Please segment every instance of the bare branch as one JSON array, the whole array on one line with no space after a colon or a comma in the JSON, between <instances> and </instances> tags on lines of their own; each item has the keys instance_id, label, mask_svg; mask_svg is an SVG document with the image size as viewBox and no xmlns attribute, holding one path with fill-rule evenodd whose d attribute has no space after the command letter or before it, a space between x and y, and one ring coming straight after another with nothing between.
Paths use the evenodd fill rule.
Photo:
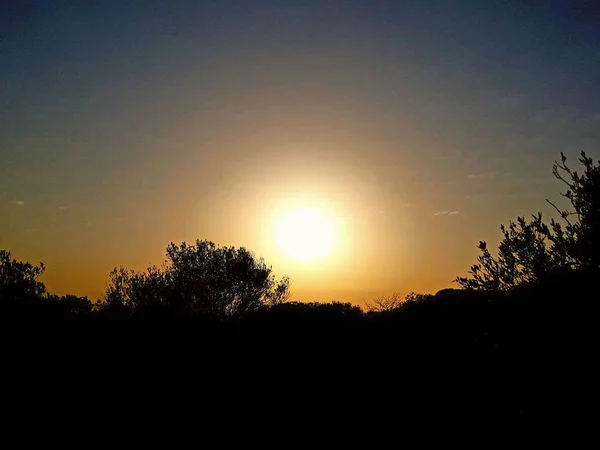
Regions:
<instances>
[{"instance_id":1,"label":"bare branch","mask_svg":"<svg viewBox=\"0 0 600 450\"><path fill-rule=\"evenodd\" d=\"M554 207L556 211L560 214L561 218L562 218L570 225L572 225L568 218L569 214L570 215L576 214L568 211L566 211L560 210L555 204L548 199L545 200L550 204L550 205Z\"/></svg>"},{"instance_id":2,"label":"bare branch","mask_svg":"<svg viewBox=\"0 0 600 450\"><path fill-rule=\"evenodd\" d=\"M570 183L564 178L561 175L558 171L556 165L553 170L553 173L556 178L560 180L565 184L571 189L573 189L574 185ZM572 176L572 172L571 171L568 167L558 165L561 169L565 171L571 176ZM554 163L557 164L559 163Z\"/></svg>"}]
</instances>

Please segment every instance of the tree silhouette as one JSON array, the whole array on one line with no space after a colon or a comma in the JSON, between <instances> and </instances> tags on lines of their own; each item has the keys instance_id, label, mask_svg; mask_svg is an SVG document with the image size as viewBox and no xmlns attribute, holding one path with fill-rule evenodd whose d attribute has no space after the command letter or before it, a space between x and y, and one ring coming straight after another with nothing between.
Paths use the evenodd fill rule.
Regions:
<instances>
[{"instance_id":1,"label":"tree silhouette","mask_svg":"<svg viewBox=\"0 0 600 450\"><path fill-rule=\"evenodd\" d=\"M62 296L47 294L47 300L50 307L59 314L65 317L82 317L90 315L93 310L93 303L86 297L81 297L69 294Z\"/></svg>"},{"instance_id":2,"label":"tree silhouette","mask_svg":"<svg viewBox=\"0 0 600 450\"><path fill-rule=\"evenodd\" d=\"M193 245L171 243L167 248L167 260L162 267L151 267L144 272L137 273L120 267L111 271L109 284L104 300L104 307L125 307L134 312L143 312L158 311L162 314L166 313L180 315L207 315L221 319L232 317L239 317L263 307L269 307L286 301L289 297L290 280L286 277L276 281L271 268L245 248L219 247L212 242L199 240Z\"/></svg>"},{"instance_id":3,"label":"tree silhouette","mask_svg":"<svg viewBox=\"0 0 600 450\"><path fill-rule=\"evenodd\" d=\"M518 217L516 222L510 222L508 227L501 225L503 236L498 248L498 256L494 257L490 252L485 241L480 241L478 247L482 253L478 258L478 264L474 264L470 269L471 278L459 277L455 281L465 289L508 291L517 286L525 283L538 281L552 267L554 260L552 252L548 251L546 228L542 221L542 217L539 213L537 216L532 216L532 220L528 222L524 217Z\"/></svg>"},{"instance_id":4,"label":"tree silhouette","mask_svg":"<svg viewBox=\"0 0 600 450\"><path fill-rule=\"evenodd\" d=\"M564 227L554 221L551 224L553 232L547 234L553 245L553 252L560 254L564 264L568 264L574 268L587 268L596 269L600 267L600 163L594 164L594 160L582 152L579 161L583 167L583 171L581 175L576 171L571 170L566 164L566 157L561 152L561 163L555 161L553 168L553 175L567 186L567 190L560 194L569 200L572 210L558 208L552 201L547 200L557 211L566 224Z\"/></svg>"},{"instance_id":5,"label":"tree silhouette","mask_svg":"<svg viewBox=\"0 0 600 450\"><path fill-rule=\"evenodd\" d=\"M347 302L330 302L326 303L314 302L299 302L294 301L276 305L269 309L268 314L271 318L281 321L286 324L293 322L316 321L330 323L337 321L350 320L350 321L362 318L363 313L360 307Z\"/></svg>"},{"instance_id":6,"label":"tree silhouette","mask_svg":"<svg viewBox=\"0 0 600 450\"><path fill-rule=\"evenodd\" d=\"M377 297L370 302L365 303L366 308L368 313L392 312L397 310L403 306L421 301L429 297L428 295L415 293L416 292L410 292L404 297L397 293L393 293L389 295L385 295Z\"/></svg>"},{"instance_id":7,"label":"tree silhouette","mask_svg":"<svg viewBox=\"0 0 600 450\"><path fill-rule=\"evenodd\" d=\"M390 312L399 308L405 300L397 293L393 293L389 295L380 296L375 298L370 302L366 302L365 305L368 312Z\"/></svg>"},{"instance_id":8,"label":"tree silhouette","mask_svg":"<svg viewBox=\"0 0 600 450\"><path fill-rule=\"evenodd\" d=\"M4 250L0 250L0 300L31 300L40 298L46 293L45 285L37 279L45 272L45 266L41 262L38 267L28 262L22 262L12 259L11 252Z\"/></svg>"},{"instance_id":9,"label":"tree silhouette","mask_svg":"<svg viewBox=\"0 0 600 450\"><path fill-rule=\"evenodd\" d=\"M565 225L552 219L549 227L543 222L541 213L535 214L529 222L523 217L518 217L516 222L511 221L507 227L500 225L503 236L498 248L498 254L495 258L488 249L486 241L480 241L478 248L483 252L478 258L478 263L473 265L469 271L470 277L459 277L454 280L464 289L508 291L526 283L535 283L561 270L599 269L600 265L600 164L596 165L583 151L579 160L584 169L582 175L566 166L566 157L561 152L561 162L555 161L552 172L555 177L567 185L567 191L560 194L569 200L573 210L561 209L552 202L547 200L558 212Z\"/></svg>"}]
</instances>

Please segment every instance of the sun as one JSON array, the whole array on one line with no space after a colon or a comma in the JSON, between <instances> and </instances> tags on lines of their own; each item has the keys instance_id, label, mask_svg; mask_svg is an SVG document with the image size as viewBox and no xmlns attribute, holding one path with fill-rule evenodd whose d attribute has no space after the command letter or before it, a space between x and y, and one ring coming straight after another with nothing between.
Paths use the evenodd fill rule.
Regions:
<instances>
[{"instance_id":1,"label":"sun","mask_svg":"<svg viewBox=\"0 0 600 450\"><path fill-rule=\"evenodd\" d=\"M308 208L304 209L294 209L287 212L275 222L275 240L278 247L288 258L303 262L310 262L322 259L331 253L336 243L336 228L334 218L317 209Z\"/></svg>"}]
</instances>

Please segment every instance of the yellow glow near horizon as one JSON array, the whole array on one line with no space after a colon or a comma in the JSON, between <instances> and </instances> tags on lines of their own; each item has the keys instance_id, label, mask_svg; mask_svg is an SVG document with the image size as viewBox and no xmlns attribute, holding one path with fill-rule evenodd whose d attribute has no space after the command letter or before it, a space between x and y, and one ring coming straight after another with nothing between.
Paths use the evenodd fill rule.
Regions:
<instances>
[{"instance_id":1,"label":"yellow glow near horizon","mask_svg":"<svg viewBox=\"0 0 600 450\"><path fill-rule=\"evenodd\" d=\"M335 219L321 210L314 208L291 209L275 221L275 244L287 257L300 262L314 262L322 259L331 253L335 246L338 239Z\"/></svg>"}]
</instances>

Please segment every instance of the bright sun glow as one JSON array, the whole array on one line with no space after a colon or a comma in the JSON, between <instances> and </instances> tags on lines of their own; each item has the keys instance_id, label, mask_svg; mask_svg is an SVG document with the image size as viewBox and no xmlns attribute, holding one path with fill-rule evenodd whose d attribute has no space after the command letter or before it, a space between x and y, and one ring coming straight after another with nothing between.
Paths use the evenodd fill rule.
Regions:
<instances>
[{"instance_id":1,"label":"bright sun glow","mask_svg":"<svg viewBox=\"0 0 600 450\"><path fill-rule=\"evenodd\" d=\"M288 212L275 223L275 239L278 247L287 256L298 261L309 262L321 259L328 255L334 247L336 242L336 230L334 219L321 211L314 209L296 209Z\"/></svg>"}]
</instances>

